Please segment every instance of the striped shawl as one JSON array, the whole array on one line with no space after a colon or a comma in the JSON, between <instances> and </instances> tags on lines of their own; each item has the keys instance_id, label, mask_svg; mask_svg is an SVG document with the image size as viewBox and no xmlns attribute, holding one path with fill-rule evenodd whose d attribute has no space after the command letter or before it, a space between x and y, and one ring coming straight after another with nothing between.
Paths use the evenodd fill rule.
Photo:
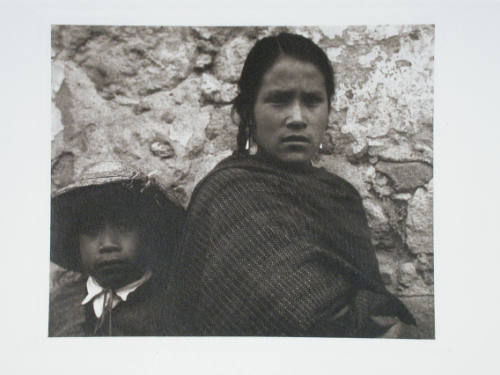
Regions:
<instances>
[{"instance_id":1,"label":"striped shawl","mask_svg":"<svg viewBox=\"0 0 500 375\"><path fill-rule=\"evenodd\" d=\"M174 263L173 277L168 294L170 334L178 335L327 336L367 337L380 335L380 329L368 317L375 315L397 316L406 323L414 323L413 317L399 300L388 292L383 285L359 194L348 182L319 168L293 169L254 157L233 156L224 160L199 183L192 195L180 248Z\"/></svg>"}]
</instances>

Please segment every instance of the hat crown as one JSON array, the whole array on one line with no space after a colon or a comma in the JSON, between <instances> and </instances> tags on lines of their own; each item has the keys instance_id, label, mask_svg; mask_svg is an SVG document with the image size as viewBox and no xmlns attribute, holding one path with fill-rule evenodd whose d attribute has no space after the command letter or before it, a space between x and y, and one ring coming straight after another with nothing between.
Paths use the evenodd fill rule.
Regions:
<instances>
[{"instance_id":1,"label":"hat crown","mask_svg":"<svg viewBox=\"0 0 500 375\"><path fill-rule=\"evenodd\" d=\"M80 174L79 179L80 180L95 178L125 177L130 177L131 179L134 175L140 173L138 172L120 162L116 161L103 161L90 165L83 169L82 173Z\"/></svg>"},{"instance_id":2,"label":"hat crown","mask_svg":"<svg viewBox=\"0 0 500 375\"><path fill-rule=\"evenodd\" d=\"M53 197L55 197L77 189L92 186L99 186L116 182L130 182L134 181L145 180L147 176L138 170L128 166L119 161L112 161L102 161L86 166L73 182L56 191Z\"/></svg>"}]
</instances>

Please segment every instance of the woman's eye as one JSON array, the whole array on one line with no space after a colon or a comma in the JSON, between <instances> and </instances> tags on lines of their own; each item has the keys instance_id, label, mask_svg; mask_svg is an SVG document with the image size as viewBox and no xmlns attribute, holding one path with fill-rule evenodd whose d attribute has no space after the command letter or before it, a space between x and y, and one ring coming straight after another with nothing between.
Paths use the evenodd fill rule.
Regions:
<instances>
[{"instance_id":1,"label":"woman's eye","mask_svg":"<svg viewBox=\"0 0 500 375\"><path fill-rule=\"evenodd\" d=\"M270 102L274 105L281 106L285 104L285 102L281 100L274 100Z\"/></svg>"},{"instance_id":2,"label":"woman's eye","mask_svg":"<svg viewBox=\"0 0 500 375\"><path fill-rule=\"evenodd\" d=\"M305 105L312 107L316 106L322 103L323 102L323 98L319 96L315 95L306 95L303 99Z\"/></svg>"},{"instance_id":3,"label":"woman's eye","mask_svg":"<svg viewBox=\"0 0 500 375\"><path fill-rule=\"evenodd\" d=\"M276 94L269 97L268 96L267 102L271 103L272 105L279 106L283 106L287 104L290 100L290 96L286 94Z\"/></svg>"}]
</instances>

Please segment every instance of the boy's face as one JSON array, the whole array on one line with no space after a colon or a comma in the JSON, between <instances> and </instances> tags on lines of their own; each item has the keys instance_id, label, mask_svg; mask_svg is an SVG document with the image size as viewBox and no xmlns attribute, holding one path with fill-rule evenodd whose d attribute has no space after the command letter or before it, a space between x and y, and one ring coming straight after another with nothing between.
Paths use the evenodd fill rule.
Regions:
<instances>
[{"instance_id":1,"label":"boy's face","mask_svg":"<svg viewBox=\"0 0 500 375\"><path fill-rule=\"evenodd\" d=\"M97 280L101 286L115 289L123 286L141 277L145 270L146 259L145 249L140 249L140 244L139 226L132 217L120 212L106 212L92 215L87 215L80 221L79 237L80 255L83 269Z\"/></svg>"}]
</instances>

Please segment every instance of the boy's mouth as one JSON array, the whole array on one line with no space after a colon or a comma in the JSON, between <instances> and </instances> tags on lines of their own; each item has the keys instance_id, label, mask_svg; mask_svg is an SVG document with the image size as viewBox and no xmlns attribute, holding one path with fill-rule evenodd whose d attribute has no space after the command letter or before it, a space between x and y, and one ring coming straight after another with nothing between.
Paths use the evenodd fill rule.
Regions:
<instances>
[{"instance_id":1,"label":"boy's mouth","mask_svg":"<svg viewBox=\"0 0 500 375\"><path fill-rule=\"evenodd\" d=\"M105 261L98 262L95 267L96 270L100 272L113 272L124 271L130 267L129 262L122 260L103 260Z\"/></svg>"},{"instance_id":2,"label":"boy's mouth","mask_svg":"<svg viewBox=\"0 0 500 375\"><path fill-rule=\"evenodd\" d=\"M135 263L125 260L117 259L115 260L103 260L97 263L92 270L91 275L96 278L99 284L104 287L109 287L116 289L121 287L139 278L144 272L139 268L137 268Z\"/></svg>"}]
</instances>

